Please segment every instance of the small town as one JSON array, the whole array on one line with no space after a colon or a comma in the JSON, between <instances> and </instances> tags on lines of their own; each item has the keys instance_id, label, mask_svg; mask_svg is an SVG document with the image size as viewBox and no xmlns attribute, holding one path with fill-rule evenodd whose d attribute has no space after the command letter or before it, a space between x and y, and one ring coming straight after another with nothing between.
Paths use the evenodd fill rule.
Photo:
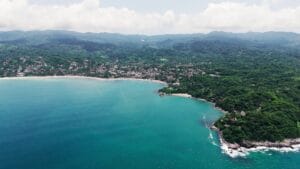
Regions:
<instances>
[{"instance_id":1,"label":"small town","mask_svg":"<svg viewBox=\"0 0 300 169\"><path fill-rule=\"evenodd\" d=\"M0 70L0 76L6 77L13 76L21 77L26 76L33 76L52 75L56 76L69 75L75 75L96 77L107 78L129 78L144 79L161 80L174 85L179 84L180 77L190 77L201 74L205 75L205 72L198 67L200 66L195 66L192 64L179 64L175 65L165 64L151 64L142 62L138 63L125 64L117 60L117 61L103 63L97 64L91 64L92 60L85 59L81 62L69 61L63 64L58 64L52 65L46 62L43 57L39 57L35 59L28 57L19 57L16 63L16 59L6 58L6 60L1 63ZM210 76L216 76L218 75L210 74Z\"/></svg>"}]
</instances>

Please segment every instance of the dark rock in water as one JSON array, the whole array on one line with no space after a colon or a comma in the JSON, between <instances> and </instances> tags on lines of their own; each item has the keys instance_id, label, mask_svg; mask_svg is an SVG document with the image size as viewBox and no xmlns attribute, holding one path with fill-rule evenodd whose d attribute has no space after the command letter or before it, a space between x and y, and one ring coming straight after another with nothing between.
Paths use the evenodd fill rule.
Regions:
<instances>
[{"instance_id":1,"label":"dark rock in water","mask_svg":"<svg viewBox=\"0 0 300 169\"><path fill-rule=\"evenodd\" d=\"M288 148L292 148L293 145L299 145L300 143L300 138L296 139L286 139L281 142L271 142L267 141L263 142L244 141L243 140L242 146L247 148L260 147L258 146L269 147L282 148L286 147Z\"/></svg>"}]
</instances>

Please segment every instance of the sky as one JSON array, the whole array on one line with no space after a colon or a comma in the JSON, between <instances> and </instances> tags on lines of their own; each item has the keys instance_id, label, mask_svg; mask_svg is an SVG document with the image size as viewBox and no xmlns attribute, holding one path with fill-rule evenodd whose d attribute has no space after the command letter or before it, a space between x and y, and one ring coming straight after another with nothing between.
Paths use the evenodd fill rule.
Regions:
<instances>
[{"instance_id":1,"label":"sky","mask_svg":"<svg viewBox=\"0 0 300 169\"><path fill-rule=\"evenodd\" d=\"M207 33L213 31L240 32L247 32L251 31L258 32L273 31L300 32L300 0L198 0L0 0L0 30L4 31L13 30L68 30L82 32L109 32L127 34L166 34L189 33Z\"/></svg>"}]
</instances>

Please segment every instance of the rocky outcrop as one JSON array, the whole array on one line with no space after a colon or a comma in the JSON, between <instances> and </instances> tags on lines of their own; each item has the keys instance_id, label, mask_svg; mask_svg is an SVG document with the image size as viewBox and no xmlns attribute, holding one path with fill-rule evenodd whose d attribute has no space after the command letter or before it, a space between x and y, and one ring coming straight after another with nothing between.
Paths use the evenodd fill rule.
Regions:
<instances>
[{"instance_id":1,"label":"rocky outcrop","mask_svg":"<svg viewBox=\"0 0 300 169\"><path fill-rule=\"evenodd\" d=\"M220 142L220 146L222 150L222 152L233 158L238 157L242 157L247 156L250 152L265 151L270 151L268 150L283 152L295 152L300 151L300 138L292 139L286 139L282 141L274 142L266 141L262 142L250 141L245 141L241 144L234 143L230 143L225 140L224 139L222 133L218 128L213 125L211 128L212 129L217 131L219 136Z\"/></svg>"},{"instance_id":2,"label":"rocky outcrop","mask_svg":"<svg viewBox=\"0 0 300 169\"><path fill-rule=\"evenodd\" d=\"M243 141L243 147L249 148L256 147L263 147L261 146L268 147L274 147L279 148L288 147L292 148L295 145L299 145L300 143L300 138L296 138L298 139L286 139L280 142L271 142L267 141L263 142L247 141Z\"/></svg>"}]
</instances>

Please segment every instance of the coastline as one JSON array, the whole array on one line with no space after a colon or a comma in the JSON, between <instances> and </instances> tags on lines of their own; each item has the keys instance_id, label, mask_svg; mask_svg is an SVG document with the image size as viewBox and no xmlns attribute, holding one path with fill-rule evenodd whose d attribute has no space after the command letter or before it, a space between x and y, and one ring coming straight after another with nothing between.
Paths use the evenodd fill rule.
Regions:
<instances>
[{"instance_id":1,"label":"coastline","mask_svg":"<svg viewBox=\"0 0 300 169\"><path fill-rule=\"evenodd\" d=\"M215 109L225 114L229 113L228 112L219 107L216 106L216 104L207 100L199 98L196 98L189 94L185 93L173 93L171 94L167 94L165 95L174 96L188 98L194 99L197 100L204 102L205 102L209 103L213 105Z\"/></svg>"},{"instance_id":2,"label":"coastline","mask_svg":"<svg viewBox=\"0 0 300 169\"><path fill-rule=\"evenodd\" d=\"M211 129L215 130L218 134L220 145L222 152L232 158L240 157L244 157L248 155L252 152L263 152L267 151L288 152L296 152L300 151L300 138L294 139L286 139L281 142L249 142L246 143L250 146L246 147L241 146L238 144L232 144L225 141L222 134L217 127L211 125ZM109 81L117 81L128 80L141 81L157 83L165 85L169 85L166 82L158 80L150 79L128 78L104 78L87 76L67 75L62 76L30 76L4 77L0 77L0 80L11 80L34 79L58 79L62 78L77 79L86 79L90 80ZM214 108L225 114L228 112L218 107L216 107L215 103L200 98L196 98L186 93L176 93L170 94L160 93L160 95L165 95L195 99L200 101L207 102L213 104Z\"/></svg>"},{"instance_id":3,"label":"coastline","mask_svg":"<svg viewBox=\"0 0 300 169\"><path fill-rule=\"evenodd\" d=\"M194 98L192 96L186 93L177 93L173 94L170 94L170 96L174 96L188 98Z\"/></svg>"},{"instance_id":4,"label":"coastline","mask_svg":"<svg viewBox=\"0 0 300 169\"><path fill-rule=\"evenodd\" d=\"M246 157L248 155L252 152L263 152L272 151L284 153L293 152L299 152L300 150L300 138L294 139L285 139L284 141L280 142L248 142L252 147L249 148L241 146L237 144L232 144L227 142L223 139L221 134L219 132L220 146L222 152L232 158L242 157Z\"/></svg>"},{"instance_id":5,"label":"coastline","mask_svg":"<svg viewBox=\"0 0 300 169\"><path fill-rule=\"evenodd\" d=\"M232 158L242 157L246 157L248 155L252 152L263 152L272 151L284 153L293 152L300 152L300 138L292 139L286 139L280 142L272 142L266 141L264 142L246 141L243 143L248 146L246 147L242 146L236 143L228 143L223 137L222 133L215 125L211 126L211 129L216 131L218 134L220 145L222 152Z\"/></svg>"},{"instance_id":6,"label":"coastline","mask_svg":"<svg viewBox=\"0 0 300 169\"><path fill-rule=\"evenodd\" d=\"M126 80L143 81L157 83L165 85L169 85L167 83L159 80L150 79L146 79L130 78L103 78L97 77L85 76L67 75L63 75L65 76L29 76L11 77L1 77L0 79L3 80L14 80L31 79L57 79L61 78L78 79L85 79L92 80L109 81L119 81Z\"/></svg>"},{"instance_id":7,"label":"coastline","mask_svg":"<svg viewBox=\"0 0 300 169\"><path fill-rule=\"evenodd\" d=\"M210 128L218 133L218 135L220 143L220 147L223 153L227 155L232 158L242 157L246 157L248 155L252 152L260 152L273 151L285 153L290 152L299 152L300 150L300 138L294 139L285 139L284 141L280 142L254 142L248 141L246 142L248 146L249 147L244 147L238 144L232 144L225 141L222 135L222 131L221 133L218 128L213 125ZM214 106L214 108L225 114L228 113L228 112L216 106L215 103L207 101L207 100L192 97L190 94L184 93L176 93L172 94L168 94L171 96L175 96L179 97L190 98L206 102L212 103Z\"/></svg>"}]
</instances>

